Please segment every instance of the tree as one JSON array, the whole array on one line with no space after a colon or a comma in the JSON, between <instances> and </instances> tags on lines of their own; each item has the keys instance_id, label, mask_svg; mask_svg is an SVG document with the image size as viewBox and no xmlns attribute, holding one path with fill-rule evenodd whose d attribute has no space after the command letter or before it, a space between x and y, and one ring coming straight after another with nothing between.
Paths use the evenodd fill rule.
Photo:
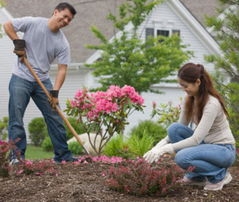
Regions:
<instances>
[{"instance_id":1,"label":"tree","mask_svg":"<svg viewBox=\"0 0 239 202\"><path fill-rule=\"evenodd\" d=\"M217 80L219 87L226 99L228 104L229 117L230 125L234 134L239 144L239 126L238 122L239 118L239 107L238 109L239 97L238 93L239 91L239 26L238 28L239 20L239 10L238 8L239 4L239 0L220 0L223 9L218 10L219 17L207 17L206 20L207 25L213 29L214 36L218 42L220 48L222 52L222 55L209 55L205 57L207 61L215 64L215 68L222 74L226 74L226 78ZM230 83L225 83L225 80L229 80L227 78L229 78ZM217 78L223 78L218 76L217 76Z\"/></svg>"},{"instance_id":2,"label":"tree","mask_svg":"<svg viewBox=\"0 0 239 202\"><path fill-rule=\"evenodd\" d=\"M0 38L3 36L2 27L1 23L0 26ZM4 2L1 0L0 1L0 9L4 6Z\"/></svg>"},{"instance_id":3,"label":"tree","mask_svg":"<svg viewBox=\"0 0 239 202\"><path fill-rule=\"evenodd\" d=\"M92 27L92 31L95 35L101 41L101 45L88 45L88 48L96 50L100 50L102 54L100 59L94 63L87 66L93 69L93 74L98 77L103 90L107 89L111 85L116 85L121 86L127 85L132 86L140 93L153 90L151 85L160 83L162 81L170 81L165 79L167 77L174 74L180 65L189 58L190 52L188 51L184 51L185 46L181 44L179 36L175 35L168 37L149 38L145 41L140 40L137 31L139 27L148 15L156 5L163 1L133 0L129 0L119 7L119 17L114 16L113 14L109 14L108 19L112 21L114 28L118 29L121 33L120 37L115 37L112 41L108 41L106 37L95 27ZM124 28L132 24L132 29L129 31Z\"/></svg>"}]
</instances>

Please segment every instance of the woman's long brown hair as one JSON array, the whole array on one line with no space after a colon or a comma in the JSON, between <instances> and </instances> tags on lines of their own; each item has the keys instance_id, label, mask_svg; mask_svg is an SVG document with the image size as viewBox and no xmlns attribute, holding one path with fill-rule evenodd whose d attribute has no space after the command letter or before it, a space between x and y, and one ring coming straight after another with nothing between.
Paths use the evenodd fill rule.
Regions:
<instances>
[{"instance_id":1,"label":"woman's long brown hair","mask_svg":"<svg viewBox=\"0 0 239 202\"><path fill-rule=\"evenodd\" d=\"M209 95L211 95L218 99L223 109L224 113L228 116L228 113L225 106L224 102L222 98L216 89L214 88L213 83L211 78L207 72L201 64L188 63L183 66L182 66L178 72L178 78L179 78L189 83L195 83L199 78L201 82L199 89L199 91L198 104L196 109L197 115L196 117L198 122L202 119L203 110L209 98ZM186 98L185 105L186 117L187 121L189 121L193 118L195 110L193 109L195 100L193 96L187 96Z\"/></svg>"}]
</instances>

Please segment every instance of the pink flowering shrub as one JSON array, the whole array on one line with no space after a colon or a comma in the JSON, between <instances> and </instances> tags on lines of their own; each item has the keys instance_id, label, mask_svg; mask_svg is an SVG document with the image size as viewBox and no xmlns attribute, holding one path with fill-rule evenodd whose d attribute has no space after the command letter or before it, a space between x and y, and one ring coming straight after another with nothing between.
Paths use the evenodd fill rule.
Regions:
<instances>
[{"instance_id":1,"label":"pink flowering shrub","mask_svg":"<svg viewBox=\"0 0 239 202\"><path fill-rule=\"evenodd\" d=\"M177 180L183 175L183 170L173 163L170 163L166 160L160 161L156 164L150 164L142 159L139 159L134 161L132 160L124 161L111 167L104 175L106 178L106 184L109 188L117 191L139 196L146 195L164 196L175 186L177 185Z\"/></svg>"},{"instance_id":2,"label":"pink flowering shrub","mask_svg":"<svg viewBox=\"0 0 239 202\"><path fill-rule=\"evenodd\" d=\"M4 177L8 177L10 174L9 157L10 151L16 149L15 143L16 142L19 140L17 138L17 141L16 139L14 143L13 141L11 141L7 142L3 141L0 140L0 176ZM17 155L18 157L18 153L17 151Z\"/></svg>"},{"instance_id":3,"label":"pink flowering shrub","mask_svg":"<svg viewBox=\"0 0 239 202\"><path fill-rule=\"evenodd\" d=\"M67 102L67 107L66 111L68 115L73 116L77 118L79 122L84 123L85 128L89 136L91 131L95 131L96 134L95 139L96 140L99 135L101 140L98 148L96 148L96 143L89 138L90 143L93 148L98 155L100 154L103 148L113 135L117 133L122 133L127 123L127 118L132 112L136 110L138 111L143 110L143 105L144 101L142 97L137 93L133 87L129 86L125 86L121 88L117 86L110 86L106 92L101 91L90 93L87 89L80 90L76 92L75 97Z\"/></svg>"},{"instance_id":4,"label":"pink flowering shrub","mask_svg":"<svg viewBox=\"0 0 239 202\"><path fill-rule=\"evenodd\" d=\"M51 174L55 175L56 174L56 170L54 166L54 163L50 160L35 161L33 162L29 160L24 160L26 161L21 161L19 165L17 165L17 168L15 172L16 175L26 174L27 175L33 174L36 175Z\"/></svg>"},{"instance_id":5,"label":"pink flowering shrub","mask_svg":"<svg viewBox=\"0 0 239 202\"><path fill-rule=\"evenodd\" d=\"M0 176L4 177L8 177L9 175L9 168L8 157L8 153L10 149L10 144L6 142L4 142L0 140Z\"/></svg>"}]
</instances>

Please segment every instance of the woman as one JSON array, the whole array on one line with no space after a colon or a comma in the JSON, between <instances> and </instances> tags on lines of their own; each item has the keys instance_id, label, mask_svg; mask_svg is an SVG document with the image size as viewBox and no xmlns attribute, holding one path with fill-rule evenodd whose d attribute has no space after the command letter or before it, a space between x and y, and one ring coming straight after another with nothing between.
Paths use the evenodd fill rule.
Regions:
<instances>
[{"instance_id":1,"label":"woman","mask_svg":"<svg viewBox=\"0 0 239 202\"><path fill-rule=\"evenodd\" d=\"M227 184L233 179L227 170L233 163L235 159L235 140L231 132L227 118L228 113L221 97L214 87L211 78L202 65L189 63L180 68L178 75L178 79L179 83L187 94L180 116L178 123L173 123L168 129L168 136L162 140L153 148L144 155L145 160L151 163L156 161L165 153L172 153L177 152L175 159L176 163L182 168L188 171L184 177L180 182L190 184L204 184L204 190L221 190L225 184ZM193 130L187 126L194 123L197 129Z\"/></svg>"}]
</instances>

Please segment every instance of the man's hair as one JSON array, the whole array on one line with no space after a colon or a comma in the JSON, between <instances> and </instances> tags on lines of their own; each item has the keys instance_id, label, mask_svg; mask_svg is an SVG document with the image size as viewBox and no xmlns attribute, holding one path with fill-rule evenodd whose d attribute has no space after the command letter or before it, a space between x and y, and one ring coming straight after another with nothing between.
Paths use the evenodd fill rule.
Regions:
<instances>
[{"instance_id":1,"label":"man's hair","mask_svg":"<svg viewBox=\"0 0 239 202\"><path fill-rule=\"evenodd\" d=\"M71 13L73 16L77 13L74 7L70 4L66 2L61 2L63 3L59 3L55 8L56 10L61 11L65 9L68 9Z\"/></svg>"}]
</instances>

